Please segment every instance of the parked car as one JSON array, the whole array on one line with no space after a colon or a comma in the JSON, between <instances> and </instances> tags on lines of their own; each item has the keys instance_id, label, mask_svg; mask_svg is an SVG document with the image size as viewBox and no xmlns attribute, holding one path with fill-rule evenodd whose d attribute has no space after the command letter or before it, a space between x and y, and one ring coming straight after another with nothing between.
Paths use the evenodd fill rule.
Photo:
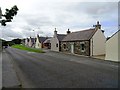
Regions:
<instances>
[{"instance_id":1,"label":"parked car","mask_svg":"<svg viewBox=\"0 0 120 90\"><path fill-rule=\"evenodd\" d=\"M7 48L9 46L3 46L3 49Z\"/></svg>"}]
</instances>

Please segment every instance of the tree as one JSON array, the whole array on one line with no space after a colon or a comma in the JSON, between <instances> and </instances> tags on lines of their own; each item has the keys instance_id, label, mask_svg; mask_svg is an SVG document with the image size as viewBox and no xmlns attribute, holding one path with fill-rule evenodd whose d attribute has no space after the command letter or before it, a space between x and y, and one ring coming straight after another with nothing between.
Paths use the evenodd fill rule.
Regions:
<instances>
[{"instance_id":1,"label":"tree","mask_svg":"<svg viewBox=\"0 0 120 90\"><path fill-rule=\"evenodd\" d=\"M18 39L14 39L11 41L15 44L21 44L21 39L17 38Z\"/></svg>"},{"instance_id":2,"label":"tree","mask_svg":"<svg viewBox=\"0 0 120 90\"><path fill-rule=\"evenodd\" d=\"M5 18L6 19L2 19L0 22L2 26L6 26L6 22L12 22L13 17L16 15L17 15L17 11L19 10L15 4L11 9L6 9L5 15L4 13L3 15L1 10L0 13L1 11L1 16Z\"/></svg>"}]
</instances>

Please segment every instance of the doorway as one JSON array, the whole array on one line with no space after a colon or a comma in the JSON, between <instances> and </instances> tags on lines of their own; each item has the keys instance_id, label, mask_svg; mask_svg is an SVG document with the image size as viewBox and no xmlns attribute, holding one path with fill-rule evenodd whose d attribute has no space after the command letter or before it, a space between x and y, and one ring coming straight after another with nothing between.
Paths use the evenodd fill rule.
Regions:
<instances>
[{"instance_id":1,"label":"doorway","mask_svg":"<svg viewBox=\"0 0 120 90\"><path fill-rule=\"evenodd\" d=\"M74 53L74 43L71 43L71 53L75 54Z\"/></svg>"}]
</instances>

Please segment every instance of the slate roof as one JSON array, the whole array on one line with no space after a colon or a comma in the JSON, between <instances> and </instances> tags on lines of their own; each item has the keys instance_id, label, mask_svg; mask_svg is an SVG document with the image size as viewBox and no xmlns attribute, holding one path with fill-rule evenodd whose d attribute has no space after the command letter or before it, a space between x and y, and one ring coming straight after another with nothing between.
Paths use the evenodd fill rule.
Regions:
<instances>
[{"instance_id":1,"label":"slate roof","mask_svg":"<svg viewBox=\"0 0 120 90\"><path fill-rule=\"evenodd\" d=\"M38 35L38 39L40 43L42 43L47 39L49 38L47 37L39 37Z\"/></svg>"},{"instance_id":2,"label":"slate roof","mask_svg":"<svg viewBox=\"0 0 120 90\"><path fill-rule=\"evenodd\" d=\"M68 35L62 34L57 34L57 37L59 41L61 41Z\"/></svg>"},{"instance_id":3,"label":"slate roof","mask_svg":"<svg viewBox=\"0 0 120 90\"><path fill-rule=\"evenodd\" d=\"M83 40L87 40L91 39L91 38L94 34L96 31L95 29L86 29L88 30L76 31L78 32L73 32L67 35L62 41L74 41Z\"/></svg>"},{"instance_id":4,"label":"slate roof","mask_svg":"<svg viewBox=\"0 0 120 90\"><path fill-rule=\"evenodd\" d=\"M36 42L36 38L30 38L31 40L31 42Z\"/></svg>"},{"instance_id":5,"label":"slate roof","mask_svg":"<svg viewBox=\"0 0 120 90\"><path fill-rule=\"evenodd\" d=\"M47 39L42 43L50 43L51 39L52 38L49 38Z\"/></svg>"}]
</instances>

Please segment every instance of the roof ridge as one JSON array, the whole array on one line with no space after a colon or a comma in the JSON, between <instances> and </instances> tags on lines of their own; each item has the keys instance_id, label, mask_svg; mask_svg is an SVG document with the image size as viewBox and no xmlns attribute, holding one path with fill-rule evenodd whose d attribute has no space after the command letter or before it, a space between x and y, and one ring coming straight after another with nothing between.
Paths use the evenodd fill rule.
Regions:
<instances>
[{"instance_id":1,"label":"roof ridge","mask_svg":"<svg viewBox=\"0 0 120 90\"><path fill-rule=\"evenodd\" d=\"M65 34L56 34L59 35L67 35Z\"/></svg>"},{"instance_id":2,"label":"roof ridge","mask_svg":"<svg viewBox=\"0 0 120 90\"><path fill-rule=\"evenodd\" d=\"M94 34L97 30L98 29L91 29L90 27L90 29L79 31L73 32L67 35L62 41L67 41L80 40L90 40L90 39Z\"/></svg>"},{"instance_id":3,"label":"roof ridge","mask_svg":"<svg viewBox=\"0 0 120 90\"><path fill-rule=\"evenodd\" d=\"M111 36L110 37L107 41L117 34L118 32L119 34L120 30L118 30Z\"/></svg>"},{"instance_id":4,"label":"roof ridge","mask_svg":"<svg viewBox=\"0 0 120 90\"><path fill-rule=\"evenodd\" d=\"M83 30L72 32L73 33L82 32L92 30L96 30L94 29L90 29L92 28L84 30Z\"/></svg>"}]
</instances>

